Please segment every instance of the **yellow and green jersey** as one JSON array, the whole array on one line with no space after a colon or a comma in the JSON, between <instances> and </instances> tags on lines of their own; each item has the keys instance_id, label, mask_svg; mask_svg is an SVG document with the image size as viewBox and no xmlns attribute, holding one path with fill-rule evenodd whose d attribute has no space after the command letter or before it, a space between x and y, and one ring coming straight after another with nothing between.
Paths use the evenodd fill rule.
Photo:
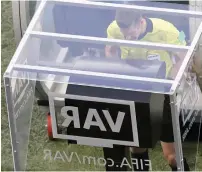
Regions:
<instances>
[{"instance_id":1,"label":"yellow and green jersey","mask_svg":"<svg viewBox=\"0 0 202 172\"><path fill-rule=\"evenodd\" d=\"M156 18L146 18L147 22L147 28L144 36L143 34L139 40L139 41L143 41L160 43L169 44L182 45L186 45L186 43L185 39L182 39L179 32L174 25L164 20ZM166 64L166 74L168 75L173 65L171 57L172 53L164 50L155 50L142 48L128 47L120 47L121 51L121 56L123 59L128 58L139 58L151 60L160 60L165 62ZM117 25L116 21L113 21L109 26L107 29L107 34L108 38L119 39L125 39L123 35L120 30L119 26Z\"/></svg>"}]
</instances>

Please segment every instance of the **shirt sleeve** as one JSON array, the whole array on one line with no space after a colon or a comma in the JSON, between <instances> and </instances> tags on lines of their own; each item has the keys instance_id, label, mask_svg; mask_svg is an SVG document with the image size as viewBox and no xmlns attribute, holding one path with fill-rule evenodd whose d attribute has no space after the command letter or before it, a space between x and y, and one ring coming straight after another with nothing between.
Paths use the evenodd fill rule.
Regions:
<instances>
[{"instance_id":1,"label":"shirt sleeve","mask_svg":"<svg viewBox=\"0 0 202 172\"><path fill-rule=\"evenodd\" d=\"M114 26L114 22L113 22L108 26L107 31L107 38L114 39L116 38L115 30Z\"/></svg>"},{"instance_id":2,"label":"shirt sleeve","mask_svg":"<svg viewBox=\"0 0 202 172\"><path fill-rule=\"evenodd\" d=\"M112 39L122 39L122 40L124 39L117 25L116 24L115 20L114 22L113 22L108 26L107 31L107 38ZM128 55L128 47L120 47L121 51L121 56L122 58L126 58Z\"/></svg>"},{"instance_id":3,"label":"shirt sleeve","mask_svg":"<svg viewBox=\"0 0 202 172\"><path fill-rule=\"evenodd\" d=\"M112 39L122 39L123 41L124 38L120 31L119 27L118 26L116 23L116 21L114 21L108 26L107 31L107 38Z\"/></svg>"},{"instance_id":4,"label":"shirt sleeve","mask_svg":"<svg viewBox=\"0 0 202 172\"><path fill-rule=\"evenodd\" d=\"M186 39L185 41L186 36L184 32L182 31L179 32L177 29L173 29L172 32L167 32L166 35L166 40L167 44L182 45L186 45Z\"/></svg>"},{"instance_id":5,"label":"shirt sleeve","mask_svg":"<svg viewBox=\"0 0 202 172\"><path fill-rule=\"evenodd\" d=\"M167 44L176 45L181 45L186 46L185 33L182 31L179 32L177 29L178 28L172 27L170 32L164 33L167 34L166 37L166 42ZM178 53L179 52L175 51L171 52L165 53L165 55L160 57L166 62L166 70L167 76L170 71L171 71L172 67L173 60L176 60L176 56Z\"/></svg>"}]
</instances>

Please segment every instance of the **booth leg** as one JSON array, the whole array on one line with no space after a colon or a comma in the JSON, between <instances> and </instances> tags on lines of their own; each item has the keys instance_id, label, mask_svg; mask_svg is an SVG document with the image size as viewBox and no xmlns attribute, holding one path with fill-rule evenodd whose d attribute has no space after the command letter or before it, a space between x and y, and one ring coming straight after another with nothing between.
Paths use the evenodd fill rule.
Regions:
<instances>
[{"instance_id":1,"label":"booth leg","mask_svg":"<svg viewBox=\"0 0 202 172\"><path fill-rule=\"evenodd\" d=\"M19 156L19 152L17 139L16 132L16 120L14 114L14 109L12 103L13 100L12 95L12 89L11 87L9 78L5 77L4 81L5 85L6 100L7 106L8 116L10 131L10 135L12 146L13 161L14 165L14 171L21 171L22 169L20 165Z\"/></svg>"},{"instance_id":2,"label":"booth leg","mask_svg":"<svg viewBox=\"0 0 202 172\"><path fill-rule=\"evenodd\" d=\"M129 151L129 147L128 149L124 146L120 146L114 145L114 147L112 148L103 148L104 156L105 160L106 158L106 163L107 161L105 168L106 166L106 171L128 171L128 167L132 165L128 164L129 162L129 160L127 160L126 159L128 159L127 154L126 152ZM129 171L131 171L130 169ZM124 160L125 158L125 161Z\"/></svg>"},{"instance_id":3,"label":"booth leg","mask_svg":"<svg viewBox=\"0 0 202 172\"><path fill-rule=\"evenodd\" d=\"M182 148L181 135L179 119L179 114L177 109L177 105L176 94L170 96L170 101L172 116L173 131L174 137L175 152L176 156L177 167L178 171L184 171L184 169L183 155Z\"/></svg>"}]
</instances>

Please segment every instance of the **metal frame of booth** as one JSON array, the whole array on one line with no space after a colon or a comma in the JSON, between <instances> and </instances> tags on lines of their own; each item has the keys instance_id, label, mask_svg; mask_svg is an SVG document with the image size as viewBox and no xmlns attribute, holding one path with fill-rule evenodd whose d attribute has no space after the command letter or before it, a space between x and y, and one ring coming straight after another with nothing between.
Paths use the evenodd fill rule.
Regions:
<instances>
[{"instance_id":1,"label":"metal frame of booth","mask_svg":"<svg viewBox=\"0 0 202 172\"><path fill-rule=\"evenodd\" d=\"M67 69L57 69L46 67L42 67L26 65L16 64L16 62L22 50L26 44L29 38L33 36L40 38L44 38L48 37L53 39L56 38L59 40L73 40L85 43L105 43L115 45L143 47L147 48L164 49L174 51L181 51L188 50L181 67L180 68L174 81L167 81L159 79L151 79L145 78L133 77L133 79L158 82L165 83L172 83L171 92L166 93L170 95L171 102L172 118L174 134L175 144L176 158L179 171L183 171L183 155L181 139L180 133L179 122L177 118L176 93L178 89L183 78L183 73L187 68L193 56L199 40L202 33L202 21L194 37L190 46L186 46L168 45L159 43L137 42L137 41L111 40L104 38L98 38L85 36L71 35L65 34L51 33L36 31L32 31L46 5L47 1L42 1L38 8L21 41L5 73L4 77L6 93L7 106L9 118L9 123L11 132L12 148L14 160L14 169L19 171L18 154L16 145L15 128L14 117L14 113L12 105L12 98L10 82L9 78L13 70L20 71L33 72L54 74L63 75L73 72ZM151 7L131 6L121 4L110 4L99 2L78 1L68 0L56 0L57 3L62 4L73 4L77 6L91 7L92 6L96 8L117 9L131 9L144 11L148 11L151 13L159 13L179 15L183 16L192 17L202 17L202 12L197 12L178 10L167 9ZM86 75L93 75L87 72ZM74 72L78 72L80 71L72 71Z\"/></svg>"}]
</instances>

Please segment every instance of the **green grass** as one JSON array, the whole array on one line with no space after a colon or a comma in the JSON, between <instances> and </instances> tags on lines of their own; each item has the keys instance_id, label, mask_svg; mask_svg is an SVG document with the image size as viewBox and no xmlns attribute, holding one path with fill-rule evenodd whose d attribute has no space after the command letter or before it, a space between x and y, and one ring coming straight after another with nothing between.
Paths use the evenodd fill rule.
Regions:
<instances>
[{"instance_id":1,"label":"green grass","mask_svg":"<svg viewBox=\"0 0 202 172\"><path fill-rule=\"evenodd\" d=\"M35 105L33 111L31 125L30 135L30 139L28 147L27 164L27 170L37 171L40 170L55 171L66 170L103 170L104 168L98 165L94 166L92 162L90 165L86 162L86 164L79 164L77 158L73 156L72 162L67 162L66 156L70 156L72 152L77 152L82 162L82 155L96 157L98 158L103 156L102 149L88 146L68 145L66 141L62 140L58 141L49 141L47 135L46 126L45 128L46 121L46 117L44 113ZM11 2L7 1L1 2L2 6L2 60L1 58L2 66L2 76L16 48L14 38L12 20L11 6ZM5 100L5 93L3 83L3 77L1 89L2 93L1 125L2 143L1 141L2 160L1 165L2 171L13 171L12 151L11 153L10 135L8 122L6 105ZM152 161L152 166L153 170L163 171L164 170L170 170L167 164L162 155L162 151L160 145L157 145L155 149L150 150L150 157ZM184 151L192 169L194 169L196 148L196 143L186 143L184 147L186 151ZM197 170L202 170L202 143L199 149L200 151L198 157L197 166ZM51 155L45 158L44 150L51 150Z\"/></svg>"},{"instance_id":2,"label":"green grass","mask_svg":"<svg viewBox=\"0 0 202 172\"><path fill-rule=\"evenodd\" d=\"M15 43L13 31L12 26L12 19L11 6L11 2L7 1L3 1L5 2L1 2L1 11L2 9L1 18L2 18L1 25L2 34L1 35L1 43L2 45L1 50L2 54L1 59L1 74L3 75L4 72L15 50ZM1 162L2 170L8 171L13 170L12 154L11 149L10 138L9 127L8 122L6 105L5 100L5 93L3 83L3 79L2 77L1 92L2 96L1 119L1 139L2 137L1 146L1 157L2 155Z\"/></svg>"}]
</instances>

